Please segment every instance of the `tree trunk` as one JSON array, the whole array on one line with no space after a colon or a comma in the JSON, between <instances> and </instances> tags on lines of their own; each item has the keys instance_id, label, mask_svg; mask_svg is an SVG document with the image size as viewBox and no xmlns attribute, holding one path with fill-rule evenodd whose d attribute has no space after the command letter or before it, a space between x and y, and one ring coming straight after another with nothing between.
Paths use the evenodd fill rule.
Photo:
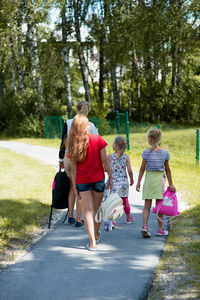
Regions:
<instances>
[{"instance_id":1,"label":"tree trunk","mask_svg":"<svg viewBox=\"0 0 200 300\"><path fill-rule=\"evenodd\" d=\"M104 42L103 31L102 33L101 31L100 41L99 58L99 96L100 102L103 106L104 100L104 92L103 90L104 86L103 88L104 78ZM102 31L104 30L103 25L102 27Z\"/></svg>"},{"instance_id":2,"label":"tree trunk","mask_svg":"<svg viewBox=\"0 0 200 300\"><path fill-rule=\"evenodd\" d=\"M153 78L154 82L158 81L159 73L159 65L158 60L159 54L157 48L156 50L156 46L154 46L153 62Z\"/></svg>"},{"instance_id":3,"label":"tree trunk","mask_svg":"<svg viewBox=\"0 0 200 300\"><path fill-rule=\"evenodd\" d=\"M43 116L44 112L44 107L43 98L44 100L43 93L43 89L41 75L41 70L40 66L39 55L37 37L36 26L34 23L33 17L34 13L34 10L30 10L30 8L28 8L28 10L26 14L27 30L27 39L29 51L30 69L32 75L32 79L33 87L37 89L39 98L39 105L40 111Z\"/></svg>"},{"instance_id":4,"label":"tree trunk","mask_svg":"<svg viewBox=\"0 0 200 300\"><path fill-rule=\"evenodd\" d=\"M180 86L182 81L181 70L181 66L180 61L181 53L180 49L178 49L177 54L177 69L176 80L177 86Z\"/></svg>"},{"instance_id":5,"label":"tree trunk","mask_svg":"<svg viewBox=\"0 0 200 300\"><path fill-rule=\"evenodd\" d=\"M133 97L133 68L132 70L131 79L130 83L129 98L129 107L128 105L129 117L133 116L132 115L132 111Z\"/></svg>"},{"instance_id":6,"label":"tree trunk","mask_svg":"<svg viewBox=\"0 0 200 300\"><path fill-rule=\"evenodd\" d=\"M6 91L5 90L5 81L4 74L3 70L0 70L0 100L1 102L4 98L5 94Z\"/></svg>"},{"instance_id":7,"label":"tree trunk","mask_svg":"<svg viewBox=\"0 0 200 300\"><path fill-rule=\"evenodd\" d=\"M90 70L87 62L85 60L87 70L91 80L94 94L96 101L97 103L98 101L98 95L96 87L94 80L93 75Z\"/></svg>"},{"instance_id":8,"label":"tree trunk","mask_svg":"<svg viewBox=\"0 0 200 300\"><path fill-rule=\"evenodd\" d=\"M65 91L67 106L68 115L72 115L72 104L71 87L70 71L69 60L69 53L70 49L68 47L64 47L63 50L64 61L64 65L65 83Z\"/></svg>"},{"instance_id":9,"label":"tree trunk","mask_svg":"<svg viewBox=\"0 0 200 300\"><path fill-rule=\"evenodd\" d=\"M66 100L68 115L72 115L72 105L71 86L70 69L69 58L69 53L70 51L69 46L67 42L68 33L70 30L70 28L68 29L66 18L66 9L65 4L64 4L61 10L62 24L62 33L63 47L64 65L65 83L65 90Z\"/></svg>"},{"instance_id":10,"label":"tree trunk","mask_svg":"<svg viewBox=\"0 0 200 300\"><path fill-rule=\"evenodd\" d=\"M118 111L120 107L119 104L119 97L117 85L116 71L116 67L114 66L113 65L110 72L111 76L111 81L113 94L114 100L114 108L115 112L117 109Z\"/></svg>"},{"instance_id":11,"label":"tree trunk","mask_svg":"<svg viewBox=\"0 0 200 300\"><path fill-rule=\"evenodd\" d=\"M139 118L139 120L141 123L143 118L142 114L141 99L141 92L139 80L136 82L137 97L138 101Z\"/></svg>"},{"instance_id":12,"label":"tree trunk","mask_svg":"<svg viewBox=\"0 0 200 300\"><path fill-rule=\"evenodd\" d=\"M24 81L25 75L22 64L24 52L23 43L22 32L23 14L23 6L24 4L22 0L18 8L18 20L17 18L18 32L17 38L18 42L17 55L17 66L16 66L18 78L18 88L20 92L23 92L24 90Z\"/></svg>"},{"instance_id":13,"label":"tree trunk","mask_svg":"<svg viewBox=\"0 0 200 300\"><path fill-rule=\"evenodd\" d=\"M77 42L78 50L79 63L81 71L83 83L85 90L85 97L86 101L91 102L90 95L90 89L88 80L87 76L88 77L85 59L84 54L83 47L81 39L80 26L79 19L79 10L78 1L80 0L73 0L74 16L74 22L76 38Z\"/></svg>"},{"instance_id":14,"label":"tree trunk","mask_svg":"<svg viewBox=\"0 0 200 300\"><path fill-rule=\"evenodd\" d=\"M149 120L150 122L154 122L154 118L152 108L151 96L152 84L151 63L151 59L149 56L146 58L145 67L146 79L148 98L149 114Z\"/></svg>"},{"instance_id":15,"label":"tree trunk","mask_svg":"<svg viewBox=\"0 0 200 300\"><path fill-rule=\"evenodd\" d=\"M137 58L136 50L134 40L133 42L133 48L132 65L132 74L133 74L136 85L136 92L138 105L139 117L140 122L142 122L142 116L141 99L140 85L139 80L139 69L138 65Z\"/></svg>"},{"instance_id":16,"label":"tree trunk","mask_svg":"<svg viewBox=\"0 0 200 300\"><path fill-rule=\"evenodd\" d=\"M16 78L13 59L12 43L12 39L10 38L9 54L9 58L10 66L11 77L12 87L14 95L15 95L17 91L16 84Z\"/></svg>"},{"instance_id":17,"label":"tree trunk","mask_svg":"<svg viewBox=\"0 0 200 300\"><path fill-rule=\"evenodd\" d=\"M120 65L119 80L119 105L121 108L122 110L123 108L123 94L122 79L122 73L123 75L122 65Z\"/></svg>"},{"instance_id":18,"label":"tree trunk","mask_svg":"<svg viewBox=\"0 0 200 300\"><path fill-rule=\"evenodd\" d=\"M164 43L162 43L161 54L161 58L162 60L161 65L162 63L161 68L161 77L162 79L161 78L162 87L165 87L166 83L166 75L167 61L166 54L164 46Z\"/></svg>"},{"instance_id":19,"label":"tree trunk","mask_svg":"<svg viewBox=\"0 0 200 300\"><path fill-rule=\"evenodd\" d=\"M176 47L175 43L173 43L172 48L172 80L171 82L172 86L172 90L173 92L176 88L177 84L176 79L177 81L177 68L176 53Z\"/></svg>"}]
</instances>

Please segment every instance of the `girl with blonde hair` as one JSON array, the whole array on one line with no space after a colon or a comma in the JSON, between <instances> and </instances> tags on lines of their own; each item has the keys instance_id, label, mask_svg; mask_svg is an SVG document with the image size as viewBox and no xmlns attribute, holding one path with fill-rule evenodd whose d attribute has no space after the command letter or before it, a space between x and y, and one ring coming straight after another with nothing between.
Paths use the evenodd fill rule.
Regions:
<instances>
[{"instance_id":1,"label":"girl with blonde hair","mask_svg":"<svg viewBox=\"0 0 200 300\"><path fill-rule=\"evenodd\" d=\"M69 212L68 223L71 224L75 224L76 227L80 227L80 226L84 225L84 221L81 219L82 215L82 203L83 202L79 201L76 203L77 213L77 218L75 221L74 214L75 197L72 186L71 173L71 166L69 158L65 155L67 148L66 150L65 144L65 140L69 134L73 120L74 119L68 119L64 124L63 130L62 133L62 139L60 147L59 156L59 167L61 168L65 168L65 170L70 180L70 188L68 200L69 208ZM76 111L78 115L79 114L87 116L90 111L90 105L88 102L84 101L79 101L76 107ZM98 130L94 125L93 123L89 122L89 127L91 135L92 134L98 135Z\"/></svg>"},{"instance_id":2,"label":"girl with blonde hair","mask_svg":"<svg viewBox=\"0 0 200 300\"><path fill-rule=\"evenodd\" d=\"M110 193L118 193L121 198L122 198L123 202L124 209L126 216L126 223L128 224L132 224L134 219L134 217L132 213L131 215L131 210L128 198L129 192L129 187L128 176L129 174L130 183L131 187L134 183L133 176L133 172L131 166L129 157L125 152L127 145L126 140L123 136L118 136L114 139L112 147L113 146L114 153L108 155L108 159L110 164L113 178L113 187L111 191L110 189ZM107 225L110 227L110 225L108 221L107 220L103 228L108 232ZM112 227L116 227L117 225L115 221L112 222ZM107 196L108 192L108 188L106 188L105 192L105 196Z\"/></svg>"},{"instance_id":3,"label":"girl with blonde hair","mask_svg":"<svg viewBox=\"0 0 200 300\"><path fill-rule=\"evenodd\" d=\"M157 128L151 128L147 133L148 142L151 147L143 151L142 158L143 158L141 166L139 173L138 180L136 187L136 191L140 191L140 186L141 180L146 169L145 182L144 180L142 199L144 199L145 203L143 211L143 225L141 231L143 238L150 238L151 236L147 225L149 217L151 205L152 205L152 199L156 199L156 202L163 198L162 185L162 181L163 173L165 170L171 192L176 190L173 184L171 172L169 165L170 156L168 151L160 147L159 144L161 137L161 130ZM156 234L159 236L163 236L168 235L168 231L164 230L162 222L158 220L158 230ZM164 216L159 215L161 219Z\"/></svg>"},{"instance_id":4,"label":"girl with blonde hair","mask_svg":"<svg viewBox=\"0 0 200 300\"><path fill-rule=\"evenodd\" d=\"M89 124L88 120L85 116L78 114L73 120L67 143L68 151L67 155L71 162L71 170L72 182L75 196L79 199L82 199L86 227L89 238L89 244L86 246L89 251L96 251L96 244L100 239L100 229L101 223L95 223L94 217L98 210L102 201L105 187L105 182L104 167L109 177L109 184L112 189L112 175L106 154L106 148L107 144L101 136L97 135L93 135L89 133Z\"/></svg>"}]
</instances>

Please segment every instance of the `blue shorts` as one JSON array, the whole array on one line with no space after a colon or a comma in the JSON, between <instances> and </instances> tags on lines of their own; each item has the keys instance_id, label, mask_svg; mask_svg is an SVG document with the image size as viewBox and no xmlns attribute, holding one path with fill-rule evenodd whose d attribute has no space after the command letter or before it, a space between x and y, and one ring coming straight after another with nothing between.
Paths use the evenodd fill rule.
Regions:
<instances>
[{"instance_id":1,"label":"blue shorts","mask_svg":"<svg viewBox=\"0 0 200 300\"><path fill-rule=\"evenodd\" d=\"M99 193L104 191L106 184L105 186L105 181L104 179L102 180L97 182L86 184L76 184L77 190L80 192L89 191L94 190L95 192L99 192Z\"/></svg>"}]
</instances>

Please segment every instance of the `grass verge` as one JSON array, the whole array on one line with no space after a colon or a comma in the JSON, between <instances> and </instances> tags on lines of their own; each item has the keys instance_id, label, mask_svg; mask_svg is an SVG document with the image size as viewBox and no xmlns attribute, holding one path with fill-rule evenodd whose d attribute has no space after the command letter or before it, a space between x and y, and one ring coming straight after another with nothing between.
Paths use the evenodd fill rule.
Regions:
<instances>
[{"instance_id":1,"label":"grass verge","mask_svg":"<svg viewBox=\"0 0 200 300\"><path fill-rule=\"evenodd\" d=\"M50 166L41 164L37 161L26 156L20 155L0 148L1 159L0 164L1 171L0 176L0 262L14 259L13 250L24 249L31 241L35 233L39 230L40 226L43 222L47 223L47 217L49 213L49 206L51 202L51 185L55 170Z\"/></svg>"}]
</instances>

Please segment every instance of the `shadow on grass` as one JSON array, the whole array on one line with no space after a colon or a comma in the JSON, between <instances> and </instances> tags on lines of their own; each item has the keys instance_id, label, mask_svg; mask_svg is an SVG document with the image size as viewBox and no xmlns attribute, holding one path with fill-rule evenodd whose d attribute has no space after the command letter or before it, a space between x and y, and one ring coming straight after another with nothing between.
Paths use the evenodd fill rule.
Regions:
<instances>
[{"instance_id":1,"label":"shadow on grass","mask_svg":"<svg viewBox=\"0 0 200 300\"><path fill-rule=\"evenodd\" d=\"M8 199L0 199L0 248L4 254L7 248L11 249L16 247L26 245L33 238L36 228L40 226L41 222L45 216L47 216L49 212L49 205L42 203L38 200L29 198L19 199L14 200Z\"/></svg>"}]
</instances>

